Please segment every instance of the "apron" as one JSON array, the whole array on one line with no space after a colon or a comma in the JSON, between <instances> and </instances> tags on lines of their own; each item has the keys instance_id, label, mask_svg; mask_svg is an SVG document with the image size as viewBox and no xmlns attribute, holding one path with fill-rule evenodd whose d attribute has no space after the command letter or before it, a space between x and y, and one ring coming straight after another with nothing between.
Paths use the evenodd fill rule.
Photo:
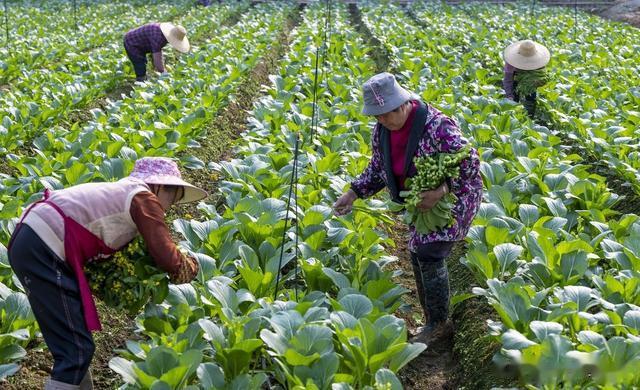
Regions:
<instances>
[{"instance_id":1,"label":"apron","mask_svg":"<svg viewBox=\"0 0 640 390\"><path fill-rule=\"evenodd\" d=\"M29 207L22 217L16 230L20 228L24 219L27 215L37 204L44 203L54 208L64 220L64 246L66 262L71 268L75 275L79 286L79 290L85 317L85 323L89 331L98 331L102 329L89 284L83 270L85 264L91 259L99 255L109 256L118 251L107 246L104 241L95 235L76 221L65 214L60 207L48 200L51 191L45 190L43 200L36 202ZM11 247L12 241L11 239L7 248Z\"/></svg>"}]
</instances>

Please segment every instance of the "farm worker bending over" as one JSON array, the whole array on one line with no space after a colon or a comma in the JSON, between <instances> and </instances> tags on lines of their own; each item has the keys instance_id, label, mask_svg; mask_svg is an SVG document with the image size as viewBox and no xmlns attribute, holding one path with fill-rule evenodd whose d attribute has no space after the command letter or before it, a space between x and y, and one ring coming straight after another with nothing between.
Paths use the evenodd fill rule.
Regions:
<instances>
[{"instance_id":1,"label":"farm worker bending over","mask_svg":"<svg viewBox=\"0 0 640 390\"><path fill-rule=\"evenodd\" d=\"M413 158L438 153L454 153L469 144L455 122L433 107L420 101L419 97L401 87L391 73L381 73L371 78L363 84L364 114L373 116L378 120L372 131L372 157L368 166L360 176L351 183L351 188L340 197L333 206L337 216L351 212L353 202L358 198L367 198L387 187L393 200L403 203L399 193L405 189L405 179L417 174ZM418 295L424 313L426 326L418 329L417 334L411 341L428 344L443 341L452 334L452 326L448 320L449 298L449 286L448 273L445 261L456 241L464 239L479 208L482 199L483 185L479 170L480 163L476 149L470 148L469 155L463 159L460 168L459 178L449 179L433 190L421 193L422 200L417 209L426 211L434 207L447 192L453 192L458 198L452 213L454 220L453 226L426 235L418 233L412 225L409 247Z\"/></svg>"},{"instance_id":2,"label":"farm worker bending over","mask_svg":"<svg viewBox=\"0 0 640 390\"><path fill-rule=\"evenodd\" d=\"M548 82L548 76L544 68L548 63L550 59L550 52L546 47L531 40L524 40L510 44L504 51L503 56L505 61L504 70L503 87L507 97L517 102L522 102L530 117L533 118L536 110L536 100L537 96L536 89Z\"/></svg>"},{"instance_id":3,"label":"farm worker bending over","mask_svg":"<svg viewBox=\"0 0 640 390\"><path fill-rule=\"evenodd\" d=\"M11 266L23 285L44 338L54 358L52 373L45 386L46 390L91 389L92 383L89 368L95 346L90 332L102 329L87 280L83 272L83 265L92 259L107 257L125 246L139 234L143 237L158 267L169 273L172 283L187 283L195 277L199 268L196 260L182 254L173 242L168 228L164 221L165 212L172 204L198 201L207 196L206 192L182 180L176 163L166 158L143 158L137 161L130 176L115 182L82 184L58 191L45 191L43 200L36 202L25 211L9 242L8 256Z\"/></svg>"},{"instance_id":4,"label":"farm worker bending over","mask_svg":"<svg viewBox=\"0 0 640 390\"><path fill-rule=\"evenodd\" d=\"M137 81L144 81L146 77L147 54L151 53L153 57L153 63L156 70L161 73L166 73L162 52L162 48L168 43L174 48L183 54L190 50L190 45L187 36L187 32L185 28L181 26L177 26L170 23L150 23L131 30L126 33L124 37L124 46L128 56L134 67Z\"/></svg>"}]
</instances>

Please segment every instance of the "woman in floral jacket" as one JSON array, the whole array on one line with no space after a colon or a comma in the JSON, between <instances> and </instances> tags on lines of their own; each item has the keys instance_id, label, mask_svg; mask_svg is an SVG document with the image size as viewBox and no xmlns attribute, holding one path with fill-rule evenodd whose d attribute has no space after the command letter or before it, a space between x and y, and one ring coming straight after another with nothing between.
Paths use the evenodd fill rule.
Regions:
<instances>
[{"instance_id":1,"label":"woman in floral jacket","mask_svg":"<svg viewBox=\"0 0 640 390\"><path fill-rule=\"evenodd\" d=\"M363 87L364 106L363 114L375 116L378 121L372 132L372 159L363 173L351 183L351 188L334 203L336 214L343 215L351 211L353 202L358 198L369 198L387 186L394 201L403 202L399 194L404 188L405 178L415 176L416 170L413 158L439 152L450 153L458 151L468 143L455 122L430 105L422 103L418 96L410 93L400 86L390 73L381 73L368 80ZM418 233L412 225L409 245L419 298L424 312L426 326L420 329L412 341L429 344L441 340L451 335L452 327L448 320L449 296L448 272L445 261L455 243L465 238L481 203L483 185L479 170L480 164L477 151L472 148L468 157L461 162L459 178L449 179L436 189L421 193L423 200L418 206L423 212L435 206L442 197L451 190L459 199L453 211L455 222L451 227L425 235Z\"/></svg>"}]
</instances>

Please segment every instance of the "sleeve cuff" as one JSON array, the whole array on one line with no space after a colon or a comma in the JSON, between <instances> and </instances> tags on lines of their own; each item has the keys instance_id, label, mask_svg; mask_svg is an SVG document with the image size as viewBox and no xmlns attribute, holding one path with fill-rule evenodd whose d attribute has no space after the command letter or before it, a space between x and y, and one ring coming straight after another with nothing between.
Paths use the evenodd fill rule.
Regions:
<instances>
[{"instance_id":1,"label":"sleeve cuff","mask_svg":"<svg viewBox=\"0 0 640 390\"><path fill-rule=\"evenodd\" d=\"M350 184L350 189L355 193L357 197L361 199L363 198L363 194L357 189L357 186L354 186L353 182L351 183Z\"/></svg>"}]
</instances>

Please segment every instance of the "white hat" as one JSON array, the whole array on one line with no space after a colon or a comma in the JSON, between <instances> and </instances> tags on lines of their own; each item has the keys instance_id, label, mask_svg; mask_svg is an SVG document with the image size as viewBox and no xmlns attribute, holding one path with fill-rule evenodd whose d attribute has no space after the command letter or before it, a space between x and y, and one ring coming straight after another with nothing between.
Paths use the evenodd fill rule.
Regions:
<instances>
[{"instance_id":1,"label":"white hat","mask_svg":"<svg viewBox=\"0 0 640 390\"><path fill-rule=\"evenodd\" d=\"M504 50L503 56L505 61L509 64L518 69L525 70L533 70L541 68L547 65L550 59L550 52L546 47L531 40L525 40L512 43Z\"/></svg>"},{"instance_id":2,"label":"white hat","mask_svg":"<svg viewBox=\"0 0 640 390\"><path fill-rule=\"evenodd\" d=\"M165 23L160 23L160 27L163 34L171 46L180 52L185 53L190 50L190 44L187 37L187 32L184 27L179 25L177 26L172 23L164 22Z\"/></svg>"},{"instance_id":3,"label":"white hat","mask_svg":"<svg viewBox=\"0 0 640 390\"><path fill-rule=\"evenodd\" d=\"M184 189L184 196L176 203L185 203L194 202L203 199L208 196L207 192L186 182L181 178L181 174L176 163L172 160L168 158L158 157L145 157L136 161L130 176L141 180L147 184L182 186Z\"/></svg>"}]
</instances>

